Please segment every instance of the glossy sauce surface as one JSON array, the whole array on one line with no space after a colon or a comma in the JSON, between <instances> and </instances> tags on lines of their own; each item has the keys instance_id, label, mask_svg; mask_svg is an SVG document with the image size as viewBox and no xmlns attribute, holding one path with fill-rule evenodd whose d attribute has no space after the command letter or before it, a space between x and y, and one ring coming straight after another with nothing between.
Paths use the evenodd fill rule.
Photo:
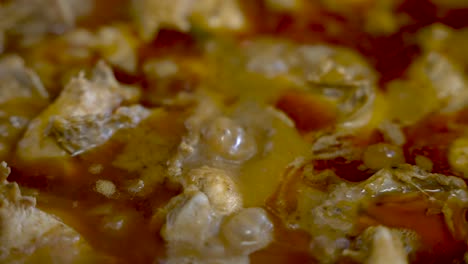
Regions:
<instances>
[{"instance_id":1,"label":"glossy sauce surface","mask_svg":"<svg viewBox=\"0 0 468 264\"><path fill-rule=\"evenodd\" d=\"M99 164L104 168L98 177L121 183L137 176L111 166L111 162L122 147L122 143L112 141L89 153L79 157L79 166L72 168L69 176L62 179L51 179L44 177L43 172L49 170L47 163L33 168L16 168L15 161L9 161L14 169L10 179L26 187L38 189L38 207L58 216L84 236L93 247L118 258L118 263L150 263L155 259L163 259L165 255L164 242L159 234L162 219L151 218L152 212L181 191L179 186L161 186L153 190L151 199L143 199L122 195L112 200L105 199L92 189L97 177L88 171L91 166ZM468 27L468 9L464 9L441 12L426 0L407 0L398 8L398 12L410 16L410 22L393 35L378 37L365 33L359 16L342 16L325 11L317 4L309 3L301 14L295 16L269 11L258 1L244 1L243 8L253 22L252 31L233 36L241 42L257 36L278 36L309 44L325 42L347 46L361 52L378 72L382 90L389 81L401 76L411 62L421 51L415 44L407 40L409 35L430 24L440 22L455 28ZM314 263L314 257L309 253L310 237L306 232L288 229L267 202L283 179L284 168L296 157L307 152L307 147L300 138L304 131L328 128L335 120L335 114L329 105L291 93L276 104L277 108L282 109L294 121L300 133L296 133L289 127L277 125L276 152L260 162L253 161L245 165L238 181L246 206L261 206L269 210L275 225L275 240L267 248L250 255L251 263ZM454 241L445 226L441 215L427 216L422 212L406 213L404 204L385 204L369 208L367 214L373 216L370 225L377 224L414 229L427 239L427 248L421 255L417 263L439 263L460 258L464 248L458 241ZM460 175L450 169L447 158L448 147L453 140L465 131L447 124L451 122L467 124L463 110L458 119L451 116L435 116L403 129L408 139L403 148L407 163L415 164L415 155L425 156L434 163L433 172ZM193 36L169 30L162 30L152 42L141 46L138 51L140 60L171 55L197 58L201 52ZM136 73L127 73L119 69L114 69L118 80L123 83L142 85L144 94L142 102L145 106L158 106L160 102L154 92L160 92L165 96L183 91L192 92L200 81L196 76L173 80L168 91L161 91L151 86L150 81L145 78L140 64ZM372 171L361 170L362 160L348 160L342 157L330 160L314 160L316 170L331 169L340 177L353 182L365 180L372 175ZM126 1L110 1L99 0L93 15L80 21L79 25L93 29L105 23L128 19L123 11L127 6ZM377 131L363 141L356 138L355 143L363 147L385 141ZM159 127L158 120L149 121L149 126L162 130L169 129ZM246 95L255 97L255 92L240 91L240 96ZM176 135L183 124L178 123L173 126ZM302 100L313 108L299 107ZM261 94L263 99L277 96ZM281 87L277 90L288 91L288 87ZM247 80L234 80L239 84ZM272 84L264 81L263 86Z\"/></svg>"}]
</instances>

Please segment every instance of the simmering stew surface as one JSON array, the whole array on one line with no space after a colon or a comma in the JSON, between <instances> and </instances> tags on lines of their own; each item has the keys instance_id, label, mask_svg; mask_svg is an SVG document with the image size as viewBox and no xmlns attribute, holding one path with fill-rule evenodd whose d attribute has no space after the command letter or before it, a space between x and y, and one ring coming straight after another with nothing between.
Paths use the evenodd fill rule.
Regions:
<instances>
[{"instance_id":1,"label":"simmering stew surface","mask_svg":"<svg viewBox=\"0 0 468 264\"><path fill-rule=\"evenodd\" d=\"M0 0L0 162L0 263L165 263L170 264L321 263L468 263L468 0L39 0Z\"/></svg>"}]
</instances>

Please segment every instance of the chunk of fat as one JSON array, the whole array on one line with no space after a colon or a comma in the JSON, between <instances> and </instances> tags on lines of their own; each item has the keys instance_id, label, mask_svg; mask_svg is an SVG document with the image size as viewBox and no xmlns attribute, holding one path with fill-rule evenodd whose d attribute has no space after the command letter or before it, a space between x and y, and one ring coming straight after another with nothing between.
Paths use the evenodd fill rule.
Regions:
<instances>
[{"instance_id":1,"label":"chunk of fat","mask_svg":"<svg viewBox=\"0 0 468 264\"><path fill-rule=\"evenodd\" d=\"M190 30L193 24L197 24L210 30L224 29L233 30L238 30L244 28L246 23L246 19L243 14L237 0L200 0L196 1L192 0L132 0L132 8L139 33L146 40L152 39L157 32L162 28L166 28L184 31Z\"/></svg>"},{"instance_id":2,"label":"chunk of fat","mask_svg":"<svg viewBox=\"0 0 468 264\"><path fill-rule=\"evenodd\" d=\"M391 119L397 120L404 125L410 125L415 123L431 113L438 112L455 112L462 109L468 105L468 80L465 73L467 65L466 62L466 57L459 47L466 46L468 31L464 30L455 30L443 25L436 23L421 30L417 33L418 43L423 51L421 55L415 59L408 69L405 79L398 79L389 83L387 89L387 100L391 109L389 113Z\"/></svg>"},{"instance_id":3,"label":"chunk of fat","mask_svg":"<svg viewBox=\"0 0 468 264\"><path fill-rule=\"evenodd\" d=\"M91 263L100 263L93 257L93 253L90 247L78 233L55 217L36 208L35 205L36 201L34 197L23 196L17 184L8 182L6 179L10 171L5 162L1 162L0 168L0 262L5 263L37 263L43 261L42 257L48 256L62 263L77 263L77 261L85 259Z\"/></svg>"},{"instance_id":4,"label":"chunk of fat","mask_svg":"<svg viewBox=\"0 0 468 264\"><path fill-rule=\"evenodd\" d=\"M60 126L71 129L70 133L72 134L73 129L83 129L84 125L91 119L99 120L100 118L112 116L114 112L126 116L128 120L138 121L146 115L145 111L138 108L118 109L123 104L130 104L136 102L139 96L138 90L120 85L114 77L110 68L104 62L99 62L95 68L91 79L85 79L83 72L77 77L73 78L66 86L56 100L50 105L30 123L23 137L18 144L16 155L20 162L28 163L49 160L54 160L60 163L68 164L70 156L66 149L62 148L55 138L50 134L51 130ZM138 113L133 118L127 114L130 109L137 110ZM120 127L117 125L114 130L106 131L111 134ZM106 134L105 139L111 136ZM75 135L79 137L84 135Z\"/></svg>"}]
</instances>

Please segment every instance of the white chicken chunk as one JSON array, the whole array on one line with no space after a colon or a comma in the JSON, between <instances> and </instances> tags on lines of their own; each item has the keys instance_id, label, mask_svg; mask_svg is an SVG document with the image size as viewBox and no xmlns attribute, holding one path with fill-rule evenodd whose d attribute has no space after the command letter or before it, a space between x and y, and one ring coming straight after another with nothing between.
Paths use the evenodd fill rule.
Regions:
<instances>
[{"instance_id":1,"label":"white chicken chunk","mask_svg":"<svg viewBox=\"0 0 468 264\"><path fill-rule=\"evenodd\" d=\"M198 1L188 0L132 0L132 8L139 33L146 40L151 40L158 31L162 28L176 29L182 31L189 31L194 24L212 30L224 29L231 30L240 30L246 26L246 20L237 0L202 0Z\"/></svg>"},{"instance_id":2,"label":"white chicken chunk","mask_svg":"<svg viewBox=\"0 0 468 264\"><path fill-rule=\"evenodd\" d=\"M48 98L48 95L39 78L33 71L25 67L24 62L19 56L13 55L3 57L0 61L0 104L5 104L13 100L36 98L40 101Z\"/></svg>"},{"instance_id":3,"label":"white chicken chunk","mask_svg":"<svg viewBox=\"0 0 468 264\"><path fill-rule=\"evenodd\" d=\"M446 26L437 23L420 30L417 34L418 43L423 51L421 55L415 59L406 72L407 77L390 82L387 87L387 96L389 104L392 110L390 112L390 118L397 120L404 125L408 125L413 124L420 120L430 113L439 112L454 112L464 108L468 105L468 80L466 74L468 67L468 57L462 51L465 46L468 39L468 31L463 29L459 30L455 30Z\"/></svg>"},{"instance_id":4,"label":"white chicken chunk","mask_svg":"<svg viewBox=\"0 0 468 264\"><path fill-rule=\"evenodd\" d=\"M404 251L403 245L399 238L394 236L389 229L385 227L380 226L375 228L371 249L370 257L364 262L367 264L407 264L408 262L405 250Z\"/></svg>"},{"instance_id":5,"label":"white chicken chunk","mask_svg":"<svg viewBox=\"0 0 468 264\"><path fill-rule=\"evenodd\" d=\"M191 170L181 182L184 188L184 193L172 199L165 209L167 213L165 224L161 230L161 234L168 244L169 263L249 263L248 255L253 252L265 247L271 242L273 226L265 211L259 208L252 208L242 209L241 198L232 179L222 170L204 166L197 169Z\"/></svg>"},{"instance_id":6,"label":"white chicken chunk","mask_svg":"<svg viewBox=\"0 0 468 264\"><path fill-rule=\"evenodd\" d=\"M2 1L0 4L0 32L5 32L7 36L20 37L20 43L23 45L31 45L41 39L44 35L52 33L61 33L73 26L77 18L90 12L94 5L93 0L12 0L10 1Z\"/></svg>"},{"instance_id":7,"label":"white chicken chunk","mask_svg":"<svg viewBox=\"0 0 468 264\"><path fill-rule=\"evenodd\" d=\"M99 29L92 44L92 48L98 51L101 55L104 58L111 64L119 67L128 72L135 72L137 68L137 43L136 36L133 35L131 29L121 26L107 26Z\"/></svg>"},{"instance_id":8,"label":"white chicken chunk","mask_svg":"<svg viewBox=\"0 0 468 264\"><path fill-rule=\"evenodd\" d=\"M347 49L321 45L303 45L291 42L268 39L257 39L246 43L244 49L246 61L246 66L249 71L261 74L267 77L285 81L298 88L310 90L336 105L339 113L339 126L345 129L352 129L364 126L371 120L376 98L376 74L363 58Z\"/></svg>"},{"instance_id":9,"label":"white chicken chunk","mask_svg":"<svg viewBox=\"0 0 468 264\"><path fill-rule=\"evenodd\" d=\"M371 226L359 235L352 246L357 248L357 250L345 250L343 254L349 257L358 263L373 264L385 264L387 263L404 264L408 263L408 259L407 248L418 246L419 238L415 233L410 230L393 229L383 226Z\"/></svg>"},{"instance_id":10,"label":"white chicken chunk","mask_svg":"<svg viewBox=\"0 0 468 264\"><path fill-rule=\"evenodd\" d=\"M205 241L216 232L214 222L216 221L216 217L213 211L208 198L205 194L196 190L186 190L183 195L172 199L168 206L169 214L168 212L166 224L162 230L161 230L163 238L173 243L187 244L191 246L203 246L199 241Z\"/></svg>"},{"instance_id":11,"label":"white chicken chunk","mask_svg":"<svg viewBox=\"0 0 468 264\"><path fill-rule=\"evenodd\" d=\"M113 135L117 130L134 126L148 115L147 111L143 108L138 106L128 107L122 107L123 104L131 104L137 101L139 94L137 89L120 85L114 77L110 68L101 61L95 68L91 79L87 79L81 74L69 82L55 101L30 123L26 132L17 147L17 156L20 161L25 163L52 160L63 162L71 155L75 155L88 150L103 143Z\"/></svg>"},{"instance_id":12,"label":"white chicken chunk","mask_svg":"<svg viewBox=\"0 0 468 264\"><path fill-rule=\"evenodd\" d=\"M61 263L96 263L106 263L104 259L100 259L97 254L93 253L90 247L78 233L55 217L36 208L35 205L36 201L34 197L23 196L17 184L8 182L6 179L10 171L4 161L0 166L0 263L40 263L47 262L52 259Z\"/></svg>"},{"instance_id":13,"label":"white chicken chunk","mask_svg":"<svg viewBox=\"0 0 468 264\"><path fill-rule=\"evenodd\" d=\"M24 62L21 58L15 55L11 55L0 58L0 159L6 159L11 154L11 150L19 139L20 136L26 127L30 119L36 116L38 112L48 104L49 98L48 94L35 72L25 67Z\"/></svg>"},{"instance_id":14,"label":"white chicken chunk","mask_svg":"<svg viewBox=\"0 0 468 264\"><path fill-rule=\"evenodd\" d=\"M238 193L234 182L227 174L224 170L204 166L193 170L188 173L189 182L197 187L204 193L205 193L217 215L228 215L240 209L242 203L240 194Z\"/></svg>"},{"instance_id":15,"label":"white chicken chunk","mask_svg":"<svg viewBox=\"0 0 468 264\"><path fill-rule=\"evenodd\" d=\"M115 132L121 129L134 127L150 114L148 110L139 105L128 107L119 107L112 115L84 115L65 117L59 116L51 118L48 133L51 137L55 138L57 143L65 150L72 155L76 155L96 147L107 141Z\"/></svg>"},{"instance_id":16,"label":"white chicken chunk","mask_svg":"<svg viewBox=\"0 0 468 264\"><path fill-rule=\"evenodd\" d=\"M265 247L271 242L273 225L263 209L255 208L243 209L230 218L225 218L217 214L211 205L207 196L194 188L189 188L181 195L170 201L166 223L160 233L168 244L168 263L249 263L248 255L253 252Z\"/></svg>"}]
</instances>

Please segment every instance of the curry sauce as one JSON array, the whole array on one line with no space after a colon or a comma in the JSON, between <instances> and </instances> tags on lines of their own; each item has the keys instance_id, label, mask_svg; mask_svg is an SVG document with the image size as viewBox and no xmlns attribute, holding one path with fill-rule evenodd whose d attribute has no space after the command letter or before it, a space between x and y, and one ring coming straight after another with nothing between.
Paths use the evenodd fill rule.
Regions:
<instances>
[{"instance_id":1,"label":"curry sauce","mask_svg":"<svg viewBox=\"0 0 468 264\"><path fill-rule=\"evenodd\" d=\"M0 169L0 263L405 263L463 263L466 259L468 192L468 147L466 113L468 107L468 54L463 50L468 42L468 5L463 1L411 0L308 1L304 0L199 0L122 0L116 1L90 0L0 1L0 158L5 161Z\"/></svg>"}]
</instances>

